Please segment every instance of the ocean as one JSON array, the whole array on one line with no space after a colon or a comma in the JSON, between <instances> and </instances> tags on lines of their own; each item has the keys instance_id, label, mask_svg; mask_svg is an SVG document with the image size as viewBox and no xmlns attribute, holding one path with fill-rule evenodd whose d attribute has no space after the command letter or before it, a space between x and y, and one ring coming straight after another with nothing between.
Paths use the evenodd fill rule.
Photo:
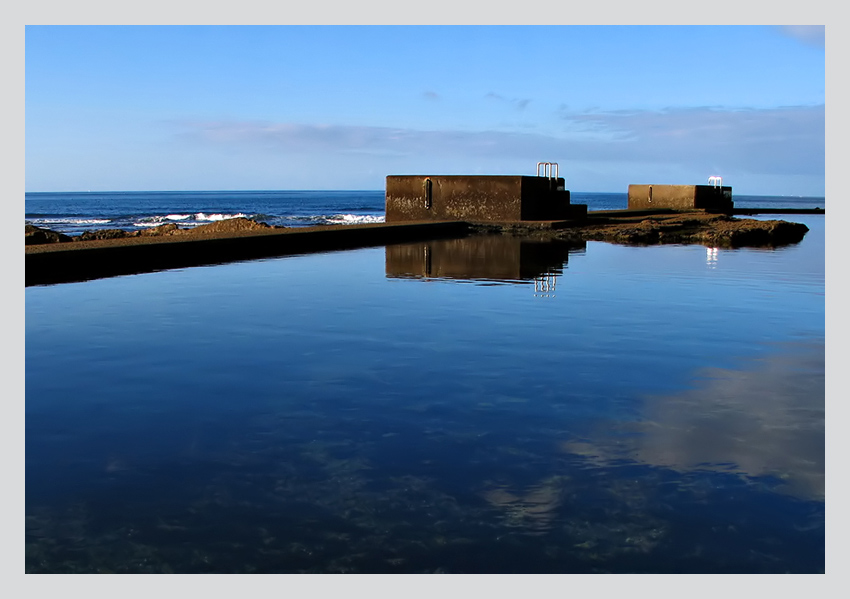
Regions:
<instances>
[{"instance_id":1,"label":"ocean","mask_svg":"<svg viewBox=\"0 0 850 599\"><path fill-rule=\"evenodd\" d=\"M766 216L805 223L810 230L800 243L777 248L715 248L693 245L635 247L599 242L566 244L487 236L291 256L25 288L26 498L25 571L29 573L815 573L825 571L825 215ZM383 218L383 192L136 192L113 194L27 194L26 221L69 233L88 227L129 229L171 219L188 225L245 213L276 224ZM736 198L737 207L824 207L823 198ZM592 209L624 208L625 194L572 194Z\"/></svg>"},{"instance_id":2,"label":"ocean","mask_svg":"<svg viewBox=\"0 0 850 599\"><path fill-rule=\"evenodd\" d=\"M331 224L350 224L384 222L384 191L166 191L160 192L42 192L25 193L25 222L72 236L89 230L104 229L140 230L174 222L183 229L230 218L245 217L275 226L297 227ZM824 197L735 196L735 207L805 208L824 207ZM623 209L627 208L627 193L590 193L572 192L571 203L588 204L588 210L604 210Z\"/></svg>"}]
</instances>

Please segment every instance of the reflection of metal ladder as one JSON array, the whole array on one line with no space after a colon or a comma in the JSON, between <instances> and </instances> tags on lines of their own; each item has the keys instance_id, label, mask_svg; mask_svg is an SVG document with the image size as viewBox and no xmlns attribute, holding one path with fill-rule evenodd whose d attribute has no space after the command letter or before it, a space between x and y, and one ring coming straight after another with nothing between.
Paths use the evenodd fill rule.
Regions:
<instances>
[{"instance_id":1,"label":"reflection of metal ladder","mask_svg":"<svg viewBox=\"0 0 850 599\"><path fill-rule=\"evenodd\" d=\"M534 297L555 297L556 280L557 275L550 273L546 273L540 276L534 278L535 289Z\"/></svg>"},{"instance_id":2,"label":"reflection of metal ladder","mask_svg":"<svg viewBox=\"0 0 850 599\"><path fill-rule=\"evenodd\" d=\"M720 176L710 176L708 179L708 184L713 186L714 187L722 187L722 177Z\"/></svg>"},{"instance_id":3,"label":"reflection of metal ladder","mask_svg":"<svg viewBox=\"0 0 850 599\"><path fill-rule=\"evenodd\" d=\"M537 162L537 176L543 176L547 177L550 179L557 179L559 175L558 176L558 171L559 167L558 163L548 162ZM543 174L541 175L541 170L542 168Z\"/></svg>"}]
</instances>

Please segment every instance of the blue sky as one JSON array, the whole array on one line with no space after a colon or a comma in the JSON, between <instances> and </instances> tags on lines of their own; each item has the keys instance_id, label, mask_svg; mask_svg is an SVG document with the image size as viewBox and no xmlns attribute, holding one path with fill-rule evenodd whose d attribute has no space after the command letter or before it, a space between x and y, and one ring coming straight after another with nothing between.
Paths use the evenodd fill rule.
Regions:
<instances>
[{"instance_id":1,"label":"blue sky","mask_svg":"<svg viewBox=\"0 0 850 599\"><path fill-rule=\"evenodd\" d=\"M736 194L825 195L825 52L823 27L719 26L72 26L25 27L26 191L277 189L383 189L386 174L534 174L537 161L557 161L571 191L624 192L630 183L705 183L710 175L720 175Z\"/></svg>"}]
</instances>

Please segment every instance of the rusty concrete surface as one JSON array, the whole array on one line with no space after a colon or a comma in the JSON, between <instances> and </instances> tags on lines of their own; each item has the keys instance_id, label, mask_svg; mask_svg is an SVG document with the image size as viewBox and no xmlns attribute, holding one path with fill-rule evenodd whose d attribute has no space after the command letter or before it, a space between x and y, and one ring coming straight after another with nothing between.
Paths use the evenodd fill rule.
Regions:
<instances>
[{"instance_id":1,"label":"rusty concrete surface","mask_svg":"<svg viewBox=\"0 0 850 599\"><path fill-rule=\"evenodd\" d=\"M391 175L386 178L386 222L461 220L483 222L507 222L527 220L559 220L581 216L576 210L570 208L570 193L565 188L565 180L561 178L503 175L482 176L474 175Z\"/></svg>"}]
</instances>

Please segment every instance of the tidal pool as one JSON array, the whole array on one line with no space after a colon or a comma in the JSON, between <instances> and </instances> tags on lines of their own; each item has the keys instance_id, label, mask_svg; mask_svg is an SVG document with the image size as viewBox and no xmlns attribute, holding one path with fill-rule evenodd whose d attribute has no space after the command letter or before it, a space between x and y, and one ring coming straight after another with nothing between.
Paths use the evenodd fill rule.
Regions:
<instances>
[{"instance_id":1,"label":"tidal pool","mask_svg":"<svg viewBox=\"0 0 850 599\"><path fill-rule=\"evenodd\" d=\"M800 244L783 248L726 250L696 246L627 247L595 242L573 246L500 237L468 238L228 264L26 289L26 572L425 573L728 573L823 572L825 559L824 434L824 216L804 216L810 231Z\"/></svg>"}]
</instances>

